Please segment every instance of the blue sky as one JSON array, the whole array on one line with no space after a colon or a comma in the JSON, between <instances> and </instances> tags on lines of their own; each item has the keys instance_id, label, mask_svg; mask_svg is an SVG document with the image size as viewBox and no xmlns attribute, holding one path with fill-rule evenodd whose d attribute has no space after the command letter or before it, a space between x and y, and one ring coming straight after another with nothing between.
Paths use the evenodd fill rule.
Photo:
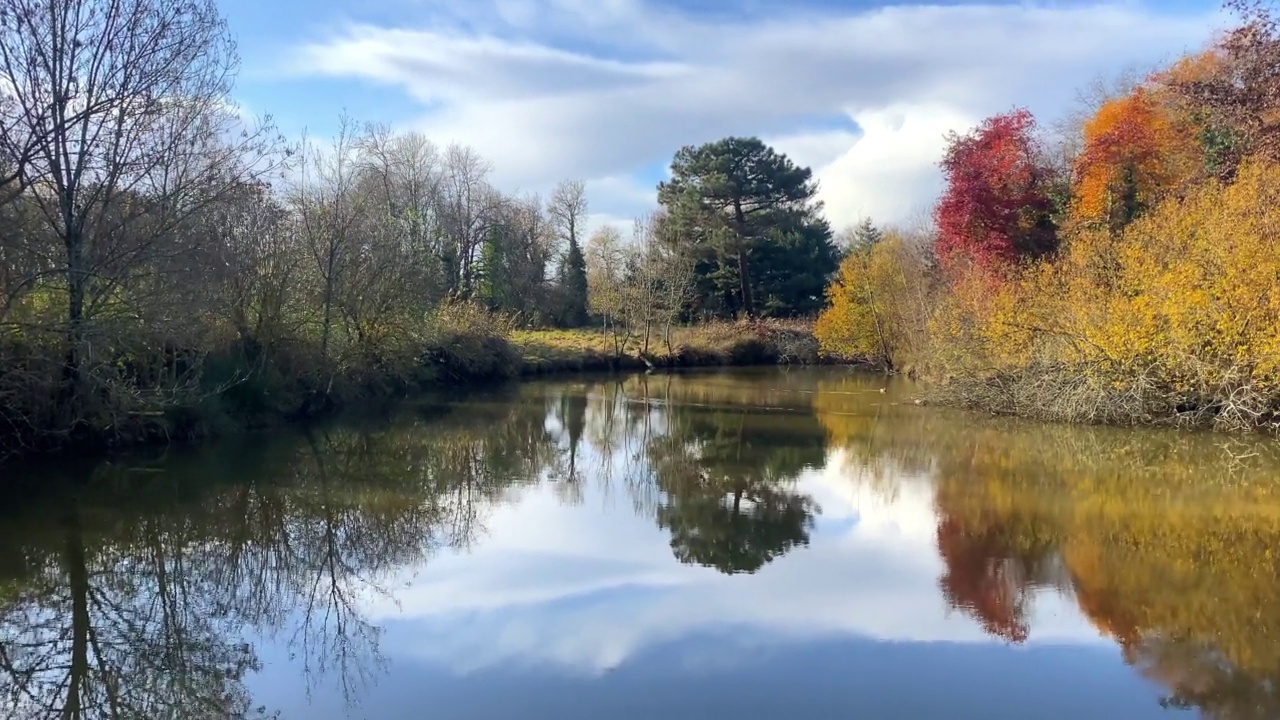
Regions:
<instances>
[{"instance_id":1,"label":"blue sky","mask_svg":"<svg viewBox=\"0 0 1280 720\"><path fill-rule=\"evenodd\" d=\"M817 172L829 219L839 228L867 214L883 223L910 222L929 206L941 184L936 165L947 130L965 130L987 115L1024 104L1047 124L1073 105L1079 88L1095 79L1153 65L1199 47L1228 22L1215 0L1156 0L888 3L849 0L222 0L223 11L239 43L243 64L235 98L253 114L270 113L288 134L331 135L340 113L423 133L442 146L456 141L474 147L494 164L493 181L507 191L544 192L562 178L584 179L595 222L625 223L654 204L654 186L677 147L734 134L758 135Z\"/></svg>"}]
</instances>

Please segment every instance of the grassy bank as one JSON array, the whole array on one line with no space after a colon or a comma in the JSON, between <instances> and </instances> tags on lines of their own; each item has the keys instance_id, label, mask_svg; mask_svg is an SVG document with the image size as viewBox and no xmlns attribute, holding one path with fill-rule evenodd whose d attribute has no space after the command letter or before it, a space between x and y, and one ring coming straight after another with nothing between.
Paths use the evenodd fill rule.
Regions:
<instances>
[{"instance_id":1,"label":"grassy bank","mask_svg":"<svg viewBox=\"0 0 1280 720\"><path fill-rule=\"evenodd\" d=\"M470 306L438 313L418 332L369 344L324 348L318 341L298 338L263 346L230 340L207 352L159 350L125 355L80 379L94 385L69 409L59 394L65 383L56 354L41 348L0 348L0 396L6 400L0 412L0 459L65 452L96 453L145 444L181 442L311 420L350 408L450 387L490 384L519 377L582 371L832 362L820 354L811 330L805 323L769 321L707 324L673 329L667 340L644 343L641 336L625 337L602 329L517 330L508 321Z\"/></svg>"},{"instance_id":2,"label":"grassy bank","mask_svg":"<svg viewBox=\"0 0 1280 720\"><path fill-rule=\"evenodd\" d=\"M520 357L520 374L527 375L592 370L761 365L772 364L818 364L842 359L821 354L810 324L803 322L757 321L753 322L722 322L677 328L672 331L669 342L651 338L647 348L642 338L629 338L623 343L616 334L600 329L546 330L517 331L511 334L511 341Z\"/></svg>"}]
</instances>

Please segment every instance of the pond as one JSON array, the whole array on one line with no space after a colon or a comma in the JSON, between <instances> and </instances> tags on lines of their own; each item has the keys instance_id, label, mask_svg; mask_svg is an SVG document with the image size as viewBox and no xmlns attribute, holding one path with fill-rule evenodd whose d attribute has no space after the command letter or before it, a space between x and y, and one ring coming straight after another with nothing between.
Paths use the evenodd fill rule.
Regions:
<instances>
[{"instance_id":1,"label":"pond","mask_svg":"<svg viewBox=\"0 0 1280 720\"><path fill-rule=\"evenodd\" d=\"M905 382L829 368L574 378L425 399L377 415L103 463L9 470L9 485L36 486L0 509L0 699L6 717L557 718L1248 718L1280 717L1280 458L1273 442L1202 434L1049 426L916 406Z\"/></svg>"}]
</instances>

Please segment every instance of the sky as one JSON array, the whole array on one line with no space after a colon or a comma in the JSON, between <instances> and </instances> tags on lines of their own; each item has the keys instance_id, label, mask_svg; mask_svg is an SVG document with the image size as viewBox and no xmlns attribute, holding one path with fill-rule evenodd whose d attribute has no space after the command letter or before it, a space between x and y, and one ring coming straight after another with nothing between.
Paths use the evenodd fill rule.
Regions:
<instances>
[{"instance_id":1,"label":"sky","mask_svg":"<svg viewBox=\"0 0 1280 720\"><path fill-rule=\"evenodd\" d=\"M677 149L733 135L757 135L815 173L828 219L837 230L868 216L881 225L913 222L924 216L942 187L938 163L949 131L965 132L991 114L1026 106L1047 126L1077 103L1079 90L1095 80L1156 66L1200 47L1230 23L1216 0L1088 0L897 3L841 0L221 0L222 9L243 59L234 99L252 114L268 113L288 136L332 137L341 115L421 132L441 146L456 142L472 146L492 163L494 184L509 192L546 193L562 178L585 181L593 224L625 225L656 206L656 189Z\"/></svg>"}]
</instances>

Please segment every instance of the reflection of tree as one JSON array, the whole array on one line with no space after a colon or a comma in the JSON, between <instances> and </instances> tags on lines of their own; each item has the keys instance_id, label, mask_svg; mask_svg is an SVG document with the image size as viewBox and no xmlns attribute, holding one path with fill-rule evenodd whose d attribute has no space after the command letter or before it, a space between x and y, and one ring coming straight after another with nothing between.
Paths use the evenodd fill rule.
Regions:
<instances>
[{"instance_id":1,"label":"reflection of tree","mask_svg":"<svg viewBox=\"0 0 1280 720\"><path fill-rule=\"evenodd\" d=\"M726 574L751 573L797 546L807 546L815 508L813 501L806 496L789 492L767 482L716 484L699 480L680 484L657 511L658 526L670 530L672 552L682 562L713 567Z\"/></svg>"},{"instance_id":2,"label":"reflection of tree","mask_svg":"<svg viewBox=\"0 0 1280 720\"><path fill-rule=\"evenodd\" d=\"M1016 642L1036 633L1029 607L1035 588L1052 588L1073 599L1097 628L1119 645L1128 664L1167 689L1164 705L1198 710L1205 717L1227 720L1280 717L1280 564L1274 553L1280 545L1280 448L1273 441L1166 432L1049 426L892 404L892 390L876 414L862 407L860 380L843 379L820 386L814 403L830 441L879 479L925 474L933 483L938 549L945 566L939 585L949 603L974 616L990 633Z\"/></svg>"},{"instance_id":3,"label":"reflection of tree","mask_svg":"<svg viewBox=\"0 0 1280 720\"><path fill-rule=\"evenodd\" d=\"M944 517L937 527L937 543L945 568L939 584L945 598L952 607L963 609L979 621L986 631L1010 642L1021 643L1029 637L1028 614L1030 610L1033 588L1047 572L1051 548L1042 547L1028 547L1018 542L1017 529L1003 526L968 527L959 519Z\"/></svg>"},{"instance_id":4,"label":"reflection of tree","mask_svg":"<svg viewBox=\"0 0 1280 720\"><path fill-rule=\"evenodd\" d=\"M797 546L807 546L818 506L809 496L793 491L794 479L807 467L820 467L824 458L822 431L807 408L810 399L790 388L722 377L666 377L656 381L641 379L631 390L638 399L662 409L662 432L648 432L644 438L645 460L663 499L655 510L658 526L670 531L672 552L682 562L709 566L728 574L754 572ZM786 376L769 375L763 379L784 384Z\"/></svg>"},{"instance_id":5,"label":"reflection of tree","mask_svg":"<svg viewBox=\"0 0 1280 720\"><path fill-rule=\"evenodd\" d=\"M299 660L310 684L337 686L351 698L379 669L379 631L364 615L365 602L383 592L393 573L418 564L442 547L463 547L483 528L484 508L502 500L514 483L532 481L546 460L541 404L511 403L509 398L496 405L502 411L474 423L426 421L408 417L393 423L366 423L357 431L336 427L265 445L249 443L243 452L220 448L142 472L111 468L92 486L49 498L0 523L0 555L6 558L0 583L0 716L19 718L235 718L266 713L253 706L242 681L258 668L257 652L247 637L278 638Z\"/></svg>"},{"instance_id":6,"label":"reflection of tree","mask_svg":"<svg viewBox=\"0 0 1280 720\"><path fill-rule=\"evenodd\" d=\"M91 485L23 508L0 523L0 702L9 717L232 717L256 714L243 683L258 665L254 636L285 644L317 682L355 692L378 673L380 633L363 608L406 568L416 567L440 550L466 547L484 535L489 509L517 495L523 485L550 478L566 501L580 502L585 486L621 488L639 511L669 533L674 556L729 572L752 572L807 541L818 509L796 486L803 470L823 466L831 449L886 490L905 475L932 481L942 595L993 633L1015 642L1036 634L1030 601L1037 589L1057 589L1120 646L1128 663L1166 688L1168 706L1192 707L1221 720L1280 716L1280 497L1273 475L1279 466L1276 447L1242 439L1226 454L1212 437L1027 425L898 404L869 380L840 375L831 383L806 373L642 376L570 385L538 383L470 399L462 412L445 402L396 417L202 453L143 472L109 468Z\"/></svg>"},{"instance_id":7,"label":"reflection of tree","mask_svg":"<svg viewBox=\"0 0 1280 720\"><path fill-rule=\"evenodd\" d=\"M0 634L5 638L0 659L3 694L9 702L9 717L139 718L171 716L181 707L183 717L202 718L244 717L250 714L250 701L240 681L258 665L252 649L237 641L226 616L211 612L209 591L199 576L185 572L187 564L201 562L200 553L173 542L173 535L148 522L137 528L135 552L126 556L86 539L84 511L72 503L55 529L45 535L53 542L31 587L0 609Z\"/></svg>"}]
</instances>

